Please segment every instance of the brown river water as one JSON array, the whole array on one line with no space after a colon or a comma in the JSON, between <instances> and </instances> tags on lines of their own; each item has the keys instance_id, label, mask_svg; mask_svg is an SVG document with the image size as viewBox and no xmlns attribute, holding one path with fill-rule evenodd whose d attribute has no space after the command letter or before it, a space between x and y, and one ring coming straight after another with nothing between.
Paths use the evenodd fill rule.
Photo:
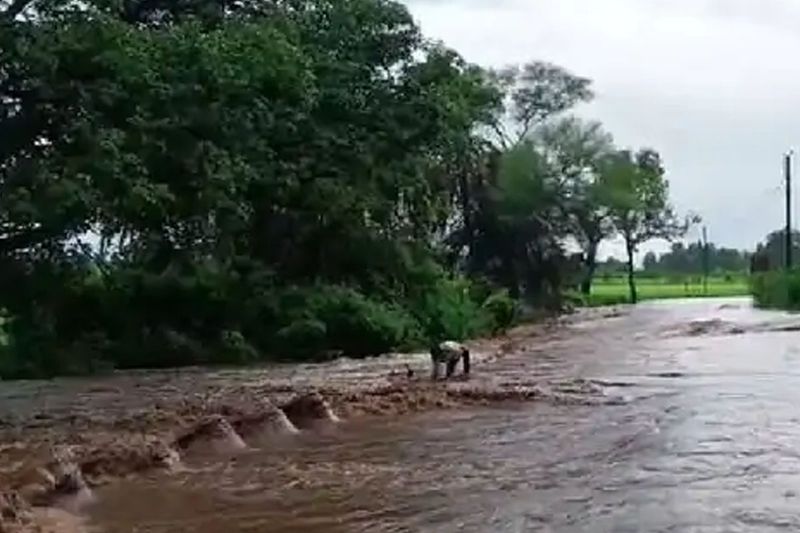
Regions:
<instances>
[{"instance_id":1,"label":"brown river water","mask_svg":"<svg viewBox=\"0 0 800 533\"><path fill-rule=\"evenodd\" d=\"M516 386L537 384L547 391L567 391L567 396L543 395L540 401L465 406L386 416L353 417L331 427L281 436L234 455L198 454L186 458L175 472L154 471L102 486L84 511L89 531L166 533L289 532L499 532L780 531L800 529L800 316L751 309L748 299L648 303L616 313L570 320L557 334L543 335L506 357L476 363L471 383ZM317 371L358 377L361 369L391 364L379 359L369 363L341 362ZM46 400L57 405L58 389ZM18 391L14 398L33 401Z\"/></svg>"}]
</instances>

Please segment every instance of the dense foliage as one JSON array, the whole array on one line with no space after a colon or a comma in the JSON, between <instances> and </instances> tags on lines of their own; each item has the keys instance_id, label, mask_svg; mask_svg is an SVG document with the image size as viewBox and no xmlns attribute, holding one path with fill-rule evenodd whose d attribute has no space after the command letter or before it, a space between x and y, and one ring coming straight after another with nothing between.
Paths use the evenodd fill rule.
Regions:
<instances>
[{"instance_id":1,"label":"dense foliage","mask_svg":"<svg viewBox=\"0 0 800 533\"><path fill-rule=\"evenodd\" d=\"M564 286L580 283L589 288L598 242L618 230L637 235L631 249L647 238L667 235L664 213L670 214L663 172L645 172L651 162L623 158L600 127L558 115L592 96L589 81L542 61L493 72L469 64L450 49L425 39L403 5L387 0L127 1L0 0L0 310L0 378L87 372L103 368L251 362L266 358L319 359L343 353L365 356L445 338L461 338L500 331L517 319L518 300L558 308ZM570 257L564 249L571 238L589 253Z\"/></svg>"},{"instance_id":2,"label":"dense foliage","mask_svg":"<svg viewBox=\"0 0 800 533\"><path fill-rule=\"evenodd\" d=\"M756 305L760 307L793 310L800 310L800 270L789 271L773 271L756 273L751 278L751 291Z\"/></svg>"},{"instance_id":3,"label":"dense foliage","mask_svg":"<svg viewBox=\"0 0 800 533\"><path fill-rule=\"evenodd\" d=\"M785 258L786 250L786 231L782 229L771 232L766 237L763 243L759 244L751 259L751 277L750 288L756 305L767 308L800 310L800 271L796 267L787 271ZM797 261L800 257L800 232L792 231L791 236L793 258Z\"/></svg>"}]
</instances>

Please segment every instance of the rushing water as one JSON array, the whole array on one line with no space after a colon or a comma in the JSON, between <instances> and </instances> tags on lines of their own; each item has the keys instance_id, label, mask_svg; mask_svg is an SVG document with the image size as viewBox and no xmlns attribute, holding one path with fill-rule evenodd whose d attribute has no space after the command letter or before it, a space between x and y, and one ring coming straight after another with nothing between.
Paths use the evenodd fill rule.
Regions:
<instances>
[{"instance_id":1,"label":"rushing water","mask_svg":"<svg viewBox=\"0 0 800 533\"><path fill-rule=\"evenodd\" d=\"M575 378L595 379L623 401L608 405L558 405L542 402L503 408L438 412L425 415L351 421L325 433L303 433L232 458L196 457L178 474L158 474L119 483L101 490L90 517L100 531L232 533L236 532L541 531L637 532L642 531L766 531L800 529L800 333L792 331L799 320L788 315L752 310L746 300L645 304L618 318L575 323L567 333L528 354L516 355L475 371L496 373L499 379L523 382Z\"/></svg>"}]
</instances>

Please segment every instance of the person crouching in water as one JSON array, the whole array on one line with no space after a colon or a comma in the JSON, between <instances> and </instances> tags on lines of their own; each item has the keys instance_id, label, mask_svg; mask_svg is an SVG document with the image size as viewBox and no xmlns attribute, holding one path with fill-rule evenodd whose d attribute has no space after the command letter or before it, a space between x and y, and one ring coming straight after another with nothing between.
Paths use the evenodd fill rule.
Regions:
<instances>
[{"instance_id":1,"label":"person crouching in water","mask_svg":"<svg viewBox=\"0 0 800 533\"><path fill-rule=\"evenodd\" d=\"M440 375L440 365L446 364L446 378L450 378L453 374L460 359L463 365L463 372L464 376L469 376L470 372L470 353L468 348L460 343L452 341L446 341L435 344L431 347L430 351L432 363L432 380L438 380Z\"/></svg>"}]
</instances>

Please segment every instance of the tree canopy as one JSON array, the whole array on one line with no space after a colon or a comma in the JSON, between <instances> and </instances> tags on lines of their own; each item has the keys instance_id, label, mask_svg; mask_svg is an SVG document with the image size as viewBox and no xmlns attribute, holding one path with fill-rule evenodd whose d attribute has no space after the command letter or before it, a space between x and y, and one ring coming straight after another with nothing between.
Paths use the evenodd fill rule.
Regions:
<instances>
[{"instance_id":1,"label":"tree canopy","mask_svg":"<svg viewBox=\"0 0 800 533\"><path fill-rule=\"evenodd\" d=\"M332 353L370 355L442 338L462 338L507 328L515 319L518 299L559 309L567 287L591 279L598 243L618 231L629 238L631 254L646 239L671 235L674 220L659 157L653 151L623 158L601 126L562 115L592 97L591 81L543 60L491 71L469 63L445 45L425 39L404 5L390 0L128 0L122 1L0 0L0 310L4 316L0 344L0 376L11 377L94 371L101 368L244 362L265 358L320 358ZM568 254L570 240L580 242L584 254Z\"/></svg>"},{"instance_id":2,"label":"tree canopy","mask_svg":"<svg viewBox=\"0 0 800 533\"><path fill-rule=\"evenodd\" d=\"M780 229L771 232L765 237L764 241L758 244L756 250L751 259L751 270L758 271L779 270L785 268L786 262L785 258L786 250L786 229ZM793 257L800 257L800 232L793 230L791 234Z\"/></svg>"},{"instance_id":3,"label":"tree canopy","mask_svg":"<svg viewBox=\"0 0 800 533\"><path fill-rule=\"evenodd\" d=\"M646 241L659 238L668 240L684 235L693 219L681 220L675 213L668 196L668 183L664 177L665 172L659 153L650 149L644 149L635 154L627 151L621 151L608 158L604 171L609 180L608 201L611 218L615 227L625 242L631 303L636 303L637 297L634 275L634 256L640 245Z\"/></svg>"}]
</instances>

